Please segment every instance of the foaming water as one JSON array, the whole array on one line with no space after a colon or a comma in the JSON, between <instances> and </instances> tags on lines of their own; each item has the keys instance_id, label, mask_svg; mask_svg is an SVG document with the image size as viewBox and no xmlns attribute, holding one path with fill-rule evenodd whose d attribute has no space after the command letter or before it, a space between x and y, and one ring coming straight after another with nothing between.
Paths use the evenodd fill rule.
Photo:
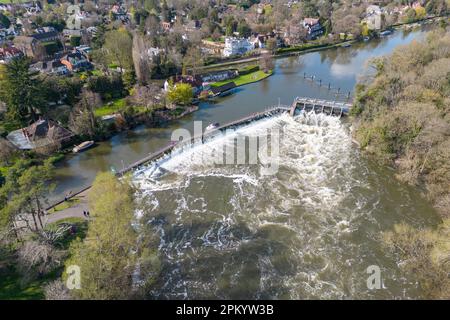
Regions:
<instances>
[{"instance_id":1,"label":"foaming water","mask_svg":"<svg viewBox=\"0 0 450 320\"><path fill-rule=\"evenodd\" d=\"M155 233L159 239L157 245L164 263L161 277L149 296L163 299L242 298L295 299L318 298L420 298L420 292L413 279L406 278L399 272L396 261L385 253L379 242L380 232L391 228L393 224L412 217L418 225L432 225L435 219L431 210L423 205L413 191L393 181L380 178L380 168L374 167L361 158L353 146L346 126L338 118L313 114L303 114L295 118L283 114L240 129L231 134L174 154L135 173L134 182L138 188L141 207L137 213L145 227L144 232ZM261 136L269 129L278 129L281 133L279 155L271 161L278 162L279 170L275 175L262 175L261 164L246 164L217 165L209 158L224 145L233 146L237 136ZM371 291L366 288L367 267L374 264L381 267L385 289ZM402 206L393 206L398 199L402 198Z\"/></svg>"}]
</instances>

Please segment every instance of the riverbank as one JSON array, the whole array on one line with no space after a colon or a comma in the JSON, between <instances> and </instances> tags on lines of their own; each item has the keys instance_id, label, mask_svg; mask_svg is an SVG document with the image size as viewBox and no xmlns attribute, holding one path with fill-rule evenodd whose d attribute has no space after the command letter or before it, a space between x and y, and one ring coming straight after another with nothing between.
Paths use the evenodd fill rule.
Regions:
<instances>
[{"instance_id":1,"label":"riverbank","mask_svg":"<svg viewBox=\"0 0 450 320\"><path fill-rule=\"evenodd\" d=\"M363 150L375 157L378 161L394 165L397 170L397 177L403 182L423 188L426 195L443 217L450 217L450 158L448 133L450 129L448 95L448 83L446 76L450 71L450 67L448 63L450 47L450 34L442 29L429 34L426 40L413 43L396 50L385 59L374 80L369 84L358 83L355 102L352 112L354 116L355 129L354 133ZM390 86L394 78L397 85L394 91ZM423 56L431 57L424 60ZM421 53L418 57L417 52Z\"/></svg>"},{"instance_id":2,"label":"riverbank","mask_svg":"<svg viewBox=\"0 0 450 320\"><path fill-rule=\"evenodd\" d=\"M302 45L284 48L272 54L272 58L282 58L300 54L305 54L344 46L358 42L362 42L362 39L358 40L354 39L350 40L338 41L334 43L322 44L307 43ZM221 70L226 67L236 65L249 63L258 61L260 59L260 55L256 55L251 57L247 58L236 59L234 60L211 64L206 66L199 67L198 70L209 71L217 70ZM387 29L379 30L379 32L385 31L390 29L394 29L398 30L407 25L413 25L424 21L437 20L444 19L449 17L449 15L445 15L443 16L439 16L424 18L424 19L411 22L401 23L390 26Z\"/></svg>"}]
</instances>

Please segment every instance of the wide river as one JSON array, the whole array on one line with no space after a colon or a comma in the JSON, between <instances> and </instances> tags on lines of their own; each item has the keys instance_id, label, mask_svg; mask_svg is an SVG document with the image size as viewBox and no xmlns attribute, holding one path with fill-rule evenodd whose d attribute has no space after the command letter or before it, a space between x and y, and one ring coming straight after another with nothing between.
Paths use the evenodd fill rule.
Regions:
<instances>
[{"instance_id":1,"label":"wide river","mask_svg":"<svg viewBox=\"0 0 450 320\"><path fill-rule=\"evenodd\" d=\"M421 294L413 275L402 274L398 267L399 262L382 247L380 237L383 231L391 230L395 223L406 222L420 227L435 226L439 221L438 216L417 190L395 181L393 170L367 160L352 143L348 123L335 117L311 114L294 117L283 115L260 121L238 130L233 134L173 155L133 174L141 205L139 214L144 234L153 235L152 245L158 249L162 260L162 274L149 297L172 298L300 299L305 298L420 298ZM398 31L386 38L356 45L276 60L275 75L266 80L240 88L238 92L215 102L202 104L199 111L161 129L140 127L130 132L120 134L79 155L72 155L58 167L59 194L90 184L98 171L121 167L167 145L174 129L181 128L192 130L194 120L203 121L203 128L212 122L228 122L278 103L290 104L295 96L344 100L359 79L370 72L367 62L370 58L390 53L395 47L423 37L426 31L420 30L408 33ZM257 164L214 164L215 155L225 146L232 148L240 136L249 139L263 136L268 132L280 132L279 153L261 157ZM367 268L372 265L380 267L383 288L370 290L367 286ZM276 163L276 170L268 174L263 163ZM315 75L315 82L303 77ZM336 96L337 87L343 95ZM328 82L334 88L328 91Z\"/></svg>"}]
</instances>

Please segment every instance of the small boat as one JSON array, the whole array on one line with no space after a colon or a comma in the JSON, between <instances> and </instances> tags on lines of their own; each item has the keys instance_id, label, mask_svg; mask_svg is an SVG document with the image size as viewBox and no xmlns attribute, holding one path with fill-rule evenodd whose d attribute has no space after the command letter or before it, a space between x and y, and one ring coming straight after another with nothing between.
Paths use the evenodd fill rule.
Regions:
<instances>
[{"instance_id":1,"label":"small boat","mask_svg":"<svg viewBox=\"0 0 450 320\"><path fill-rule=\"evenodd\" d=\"M381 32L380 31L380 36L383 37L389 35L393 33L391 30L386 30Z\"/></svg>"},{"instance_id":2,"label":"small boat","mask_svg":"<svg viewBox=\"0 0 450 320\"><path fill-rule=\"evenodd\" d=\"M351 45L351 43L345 43L341 46L345 48L352 46Z\"/></svg>"},{"instance_id":3,"label":"small boat","mask_svg":"<svg viewBox=\"0 0 450 320\"><path fill-rule=\"evenodd\" d=\"M364 43L365 42L366 42L370 40L370 37L366 36L363 38Z\"/></svg>"},{"instance_id":4,"label":"small boat","mask_svg":"<svg viewBox=\"0 0 450 320\"><path fill-rule=\"evenodd\" d=\"M74 147L72 151L75 153L77 153L85 150L92 146L94 143L94 141L86 141Z\"/></svg>"},{"instance_id":5,"label":"small boat","mask_svg":"<svg viewBox=\"0 0 450 320\"><path fill-rule=\"evenodd\" d=\"M210 131L215 129L219 127L220 124L218 123L213 123L209 125L208 125L205 130L206 131Z\"/></svg>"}]
</instances>

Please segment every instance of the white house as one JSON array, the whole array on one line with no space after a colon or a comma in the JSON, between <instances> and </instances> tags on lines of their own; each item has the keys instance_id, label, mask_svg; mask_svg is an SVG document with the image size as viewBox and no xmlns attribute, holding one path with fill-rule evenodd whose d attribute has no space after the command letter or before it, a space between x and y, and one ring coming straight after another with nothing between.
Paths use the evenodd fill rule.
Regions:
<instances>
[{"instance_id":1,"label":"white house","mask_svg":"<svg viewBox=\"0 0 450 320\"><path fill-rule=\"evenodd\" d=\"M383 11L379 6L375 5L371 5L367 7L366 11L366 15L364 19L363 18L363 23L367 23L366 24L369 30L380 30L382 27L382 17Z\"/></svg>"},{"instance_id":2,"label":"white house","mask_svg":"<svg viewBox=\"0 0 450 320\"><path fill-rule=\"evenodd\" d=\"M240 55L245 53L254 49L254 45L247 39L243 38L231 37L226 37L225 40L225 46L223 52L223 57L227 57L235 55Z\"/></svg>"}]
</instances>

